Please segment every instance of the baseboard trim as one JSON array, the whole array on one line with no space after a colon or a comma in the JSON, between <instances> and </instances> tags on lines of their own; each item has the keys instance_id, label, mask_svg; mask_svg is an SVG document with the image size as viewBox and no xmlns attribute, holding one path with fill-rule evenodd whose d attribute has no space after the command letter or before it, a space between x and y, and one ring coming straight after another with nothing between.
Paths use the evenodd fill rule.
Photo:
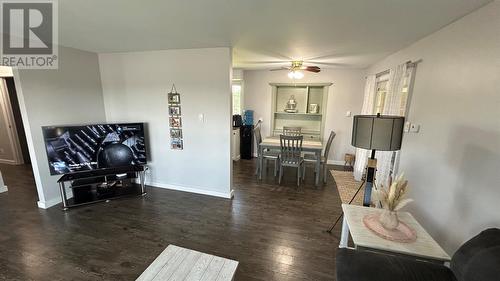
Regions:
<instances>
[{"instance_id":1,"label":"baseboard trim","mask_svg":"<svg viewBox=\"0 0 500 281\"><path fill-rule=\"evenodd\" d=\"M7 192L8 190L7 186L5 184L4 186L0 186L0 193Z\"/></svg>"},{"instance_id":2,"label":"baseboard trim","mask_svg":"<svg viewBox=\"0 0 500 281\"><path fill-rule=\"evenodd\" d=\"M233 191L231 190L230 192L226 193L219 192L207 190L199 188L189 187L178 185L168 184L156 182L146 181L146 183L144 184L151 186L161 188L192 193L206 195L223 198L227 199L231 199L233 195Z\"/></svg>"},{"instance_id":3,"label":"baseboard trim","mask_svg":"<svg viewBox=\"0 0 500 281\"><path fill-rule=\"evenodd\" d=\"M41 200L37 202L38 207L42 209L47 209L56 205L62 202L61 198L55 198L45 201L41 201Z\"/></svg>"}]
</instances>

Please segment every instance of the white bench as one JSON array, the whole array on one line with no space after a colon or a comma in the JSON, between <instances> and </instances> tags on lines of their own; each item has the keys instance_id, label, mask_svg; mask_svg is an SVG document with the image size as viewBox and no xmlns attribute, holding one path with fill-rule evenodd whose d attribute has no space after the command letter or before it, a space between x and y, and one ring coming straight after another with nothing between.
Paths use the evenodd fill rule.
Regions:
<instances>
[{"instance_id":1,"label":"white bench","mask_svg":"<svg viewBox=\"0 0 500 281\"><path fill-rule=\"evenodd\" d=\"M200 280L229 281L233 279L238 263L237 261L219 257L180 247L173 245L169 245L137 279L137 281L168 280L184 280L188 281L195 280Z\"/></svg>"}]
</instances>

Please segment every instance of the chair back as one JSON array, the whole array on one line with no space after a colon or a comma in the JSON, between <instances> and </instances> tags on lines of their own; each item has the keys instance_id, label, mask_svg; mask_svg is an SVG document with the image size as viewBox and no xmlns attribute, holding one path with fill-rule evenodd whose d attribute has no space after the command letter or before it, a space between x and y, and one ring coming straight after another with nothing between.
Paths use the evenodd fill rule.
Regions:
<instances>
[{"instance_id":1,"label":"chair back","mask_svg":"<svg viewBox=\"0 0 500 281\"><path fill-rule=\"evenodd\" d=\"M331 146L332 143L334 138L335 138L336 134L334 131L331 131L331 132L326 145L325 148L324 155L325 159L328 159L328 157Z\"/></svg>"},{"instance_id":2,"label":"chair back","mask_svg":"<svg viewBox=\"0 0 500 281\"><path fill-rule=\"evenodd\" d=\"M301 132L301 127L294 127L284 126L283 129L283 135L290 136L298 136L302 135Z\"/></svg>"},{"instance_id":3,"label":"chair back","mask_svg":"<svg viewBox=\"0 0 500 281\"><path fill-rule=\"evenodd\" d=\"M260 124L259 124L253 128L256 143L256 147L259 148L258 147L262 141L262 138ZM257 152L258 154L260 151L260 149L257 149Z\"/></svg>"},{"instance_id":4,"label":"chair back","mask_svg":"<svg viewBox=\"0 0 500 281\"><path fill-rule=\"evenodd\" d=\"M303 136L294 136L280 135L280 143L281 151L280 158L282 163L293 164L297 164L300 162L302 151Z\"/></svg>"}]
</instances>

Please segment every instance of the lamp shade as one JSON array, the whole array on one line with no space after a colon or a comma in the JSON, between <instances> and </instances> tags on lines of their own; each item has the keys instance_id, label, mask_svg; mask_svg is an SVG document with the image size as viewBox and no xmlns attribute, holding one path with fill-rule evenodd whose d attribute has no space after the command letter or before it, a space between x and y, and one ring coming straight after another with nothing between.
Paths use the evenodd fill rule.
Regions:
<instances>
[{"instance_id":1,"label":"lamp shade","mask_svg":"<svg viewBox=\"0 0 500 281\"><path fill-rule=\"evenodd\" d=\"M399 150L401 147L402 138L404 123L404 117L400 116L378 115L356 115L353 119L353 127L352 140L351 144L356 147L371 150L392 151Z\"/></svg>"}]
</instances>

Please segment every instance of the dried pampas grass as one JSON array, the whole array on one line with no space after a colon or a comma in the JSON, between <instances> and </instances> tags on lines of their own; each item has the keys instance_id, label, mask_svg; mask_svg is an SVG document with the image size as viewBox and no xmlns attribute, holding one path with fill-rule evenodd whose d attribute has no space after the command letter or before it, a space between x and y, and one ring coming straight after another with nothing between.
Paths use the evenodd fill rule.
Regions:
<instances>
[{"instance_id":1,"label":"dried pampas grass","mask_svg":"<svg viewBox=\"0 0 500 281\"><path fill-rule=\"evenodd\" d=\"M404 198L407 192L408 181L404 179L404 174L401 174L390 186L388 190L382 185L374 191L374 195L377 200L381 202L382 208L386 209L390 211L398 211L409 203L414 200L405 198Z\"/></svg>"}]
</instances>

